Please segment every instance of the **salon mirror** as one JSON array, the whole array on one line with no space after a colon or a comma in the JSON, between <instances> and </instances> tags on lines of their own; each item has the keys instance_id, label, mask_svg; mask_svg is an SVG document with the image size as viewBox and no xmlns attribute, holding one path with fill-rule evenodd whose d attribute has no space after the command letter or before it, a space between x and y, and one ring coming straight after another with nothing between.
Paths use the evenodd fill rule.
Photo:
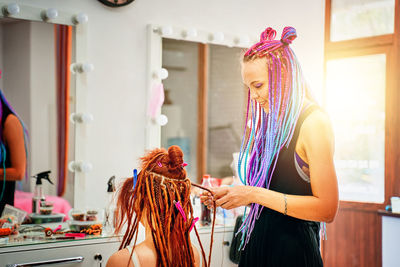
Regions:
<instances>
[{"instance_id":1,"label":"salon mirror","mask_svg":"<svg viewBox=\"0 0 400 267\"><path fill-rule=\"evenodd\" d=\"M165 94L165 100L160 112L168 117L168 123L161 127L161 146L166 148L172 145L179 145L184 153L184 159L188 164L186 169L192 181L200 183L203 174L207 173L214 177L233 177L232 163L233 159L232 153L240 151L241 139L244 128L245 112L247 101L247 93L241 79L241 64L239 59L242 48L213 44L207 44L167 38L162 38L162 67L168 71L168 78L162 81L164 86Z\"/></svg>"},{"instance_id":2,"label":"salon mirror","mask_svg":"<svg viewBox=\"0 0 400 267\"><path fill-rule=\"evenodd\" d=\"M57 29L60 25L49 23L9 18L0 18L0 66L1 72L0 87L8 101L25 124L29 134L27 166L27 174L28 178L16 183L15 203L16 207L31 205L32 194L36 181L30 177L42 171L51 170L50 177L54 184L53 186L44 180L43 187L45 195L57 196L64 205L74 206L74 174L65 170L69 161L74 160L75 126L70 122L69 115L75 111L76 98L75 87L75 77L69 70L70 63L74 62L75 54L75 27L62 25L60 26L70 28L69 37L57 37ZM61 188L65 179L65 189ZM55 49L59 46L60 50Z\"/></svg>"}]
</instances>

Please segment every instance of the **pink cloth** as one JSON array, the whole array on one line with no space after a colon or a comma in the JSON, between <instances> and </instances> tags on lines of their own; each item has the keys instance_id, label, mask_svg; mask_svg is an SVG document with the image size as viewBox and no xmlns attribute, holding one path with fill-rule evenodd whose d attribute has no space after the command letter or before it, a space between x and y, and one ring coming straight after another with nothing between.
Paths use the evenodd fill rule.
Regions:
<instances>
[{"instance_id":1,"label":"pink cloth","mask_svg":"<svg viewBox=\"0 0 400 267\"><path fill-rule=\"evenodd\" d=\"M14 206L27 212L28 212L28 214L32 213L32 203L33 193L29 192L25 192L16 190L15 193L14 202ZM53 206L53 213L62 213L66 215L64 220L68 220L68 212L70 211L71 207L71 206L68 201L60 197L56 196L44 196L46 197L46 201L50 201L54 203Z\"/></svg>"}]
</instances>

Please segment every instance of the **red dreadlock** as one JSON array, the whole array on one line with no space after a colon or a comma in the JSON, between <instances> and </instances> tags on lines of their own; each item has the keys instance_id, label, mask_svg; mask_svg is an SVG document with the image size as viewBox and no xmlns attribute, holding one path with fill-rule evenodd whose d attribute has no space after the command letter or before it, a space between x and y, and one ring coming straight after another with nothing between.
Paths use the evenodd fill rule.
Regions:
<instances>
[{"instance_id":1,"label":"red dreadlock","mask_svg":"<svg viewBox=\"0 0 400 267\"><path fill-rule=\"evenodd\" d=\"M171 146L167 151L164 149L155 149L150 152L141 159L142 164L140 173L138 175L136 184L133 190L133 177L126 180L120 189L117 205L114 218L115 232L119 233L124 225L128 224L119 249L127 247L134 238L133 246L135 247L137 239L139 223L145 215L149 226L150 226L154 245L157 253L157 266L170 267L182 266L183 267L194 267L194 255L190 238L189 230L193 222L193 210L190 199L190 194L191 182L186 176L186 172L183 167L183 153L178 146ZM194 227L201 249L201 253L207 267L210 263L214 226L213 222L209 260L207 264L203 247L202 247L196 227ZM186 222L175 206L174 201L180 203L187 219ZM215 217L215 207L214 209L214 219Z\"/></svg>"}]
</instances>

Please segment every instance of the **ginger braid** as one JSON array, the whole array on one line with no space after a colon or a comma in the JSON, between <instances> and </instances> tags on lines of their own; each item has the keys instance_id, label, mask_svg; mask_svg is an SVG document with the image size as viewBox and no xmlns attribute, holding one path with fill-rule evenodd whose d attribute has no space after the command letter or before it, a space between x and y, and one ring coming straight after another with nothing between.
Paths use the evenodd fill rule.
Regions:
<instances>
[{"instance_id":1,"label":"ginger braid","mask_svg":"<svg viewBox=\"0 0 400 267\"><path fill-rule=\"evenodd\" d=\"M136 244L138 233L139 222L146 219L151 231L154 246L157 253L157 266L170 267L180 266L185 267L191 267L195 266L194 255L192 245L190 239L190 229L194 220L193 214L193 210L190 199L190 189L192 185L208 190L190 182L183 167L183 154L181 150L178 146L171 146L167 151L164 149L155 149L140 159L142 162L141 170L138 175L136 184L133 190L133 177L126 179L120 189L114 218L115 232L119 233L126 224L127 227L119 249L122 249L130 245L133 238L133 249ZM214 221L213 221L209 259L207 263L203 247L200 240L196 227L197 226L193 226L201 249L201 253L206 267L210 266L214 226ZM179 202L186 217L186 223L183 217L177 209L174 202ZM215 207L214 209L214 219L215 217Z\"/></svg>"}]
</instances>

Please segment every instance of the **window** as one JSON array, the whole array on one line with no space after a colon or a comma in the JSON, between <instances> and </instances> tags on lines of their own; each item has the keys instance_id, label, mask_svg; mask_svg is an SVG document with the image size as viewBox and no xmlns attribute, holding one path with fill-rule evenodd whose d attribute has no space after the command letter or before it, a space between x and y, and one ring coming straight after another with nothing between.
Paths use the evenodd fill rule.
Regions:
<instances>
[{"instance_id":1,"label":"window","mask_svg":"<svg viewBox=\"0 0 400 267\"><path fill-rule=\"evenodd\" d=\"M394 0L331 0L331 32L330 41L339 41L359 38L364 37L368 37L394 33Z\"/></svg>"},{"instance_id":2,"label":"window","mask_svg":"<svg viewBox=\"0 0 400 267\"><path fill-rule=\"evenodd\" d=\"M327 101L327 110L331 117L336 139L335 162L340 191L340 200L371 202L383 203L384 199L384 174L385 120L386 54L375 54L363 56L335 59L327 61L327 75L326 79Z\"/></svg>"}]
</instances>

